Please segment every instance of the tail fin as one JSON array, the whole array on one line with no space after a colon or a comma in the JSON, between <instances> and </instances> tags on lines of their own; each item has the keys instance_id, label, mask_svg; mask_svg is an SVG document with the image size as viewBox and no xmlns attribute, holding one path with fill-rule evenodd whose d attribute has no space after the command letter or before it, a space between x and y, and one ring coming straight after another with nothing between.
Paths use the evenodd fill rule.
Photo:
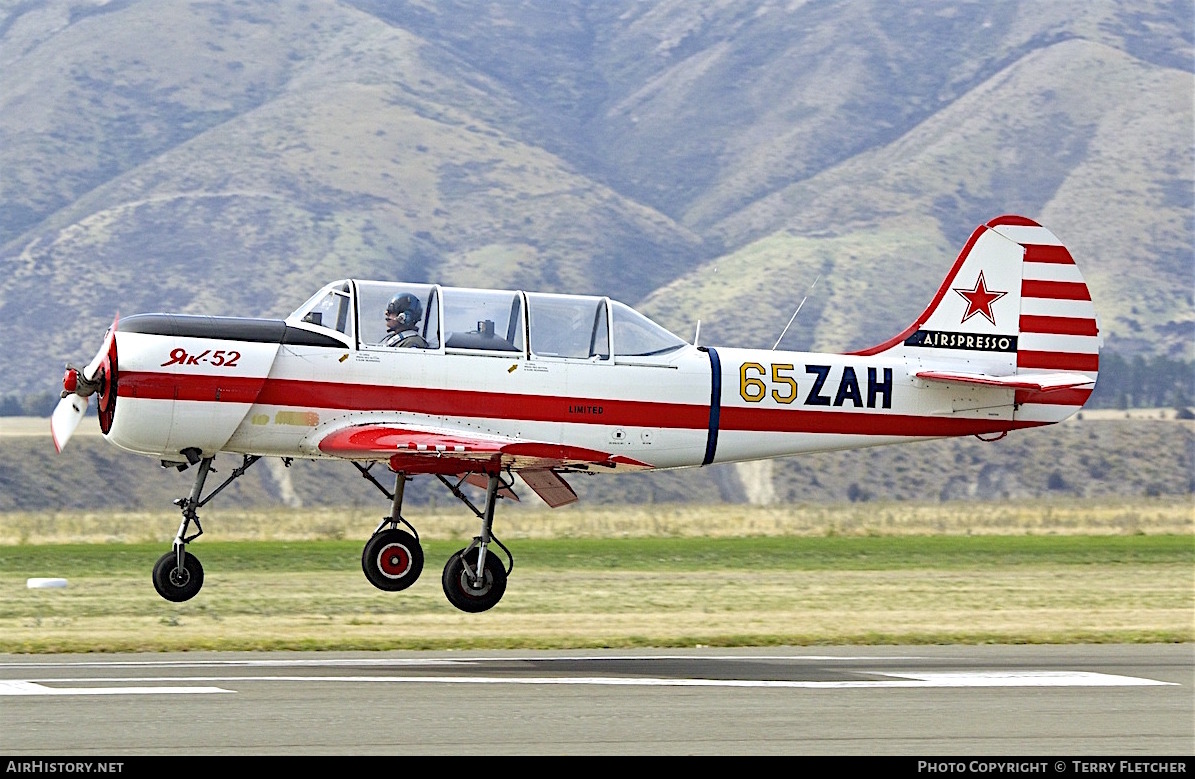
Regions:
<instances>
[{"instance_id":1,"label":"tail fin","mask_svg":"<svg viewBox=\"0 0 1195 779\"><path fill-rule=\"evenodd\" d=\"M905 357L918 379L1006 387L1014 390L1015 416L1018 421L1047 424L1067 418L1087 402L1098 375L1098 354L1102 340L1089 290L1070 253L1050 231L1028 218L1002 215L975 230L928 307L906 331L889 341L856 354Z\"/></svg>"}]
</instances>

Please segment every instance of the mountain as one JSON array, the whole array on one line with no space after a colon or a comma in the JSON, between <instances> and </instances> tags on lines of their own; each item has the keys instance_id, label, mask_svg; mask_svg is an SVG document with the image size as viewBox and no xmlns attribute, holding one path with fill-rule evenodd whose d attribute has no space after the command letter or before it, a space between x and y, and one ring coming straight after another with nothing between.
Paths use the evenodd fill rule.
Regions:
<instances>
[{"instance_id":1,"label":"mountain","mask_svg":"<svg viewBox=\"0 0 1195 779\"><path fill-rule=\"evenodd\" d=\"M1061 501L1137 501L1140 507L1121 518L1130 527L1137 512L1151 513L1151 499L1190 501L1195 489L1195 422L1176 419L1173 410L1084 411L1061 425L1021 431L996 444L966 437L852 451L815 453L772 461L712 465L706 468L609 475L570 474L567 478L580 497L579 507L696 503L732 507L745 504L790 506L856 503L876 505L879 512L885 503ZM96 426L84 426L61 454L55 454L45 419L0 417L0 512L49 512L42 520L71 528L75 513L134 510L155 512L166 522L178 520L172 501L190 492L195 472L158 467L152 460L117 449L102 439ZM390 502L343 462L295 460L287 467L280 458L264 458L214 499L211 509L229 514L264 507L340 507L380 517ZM468 512L430 475L412 479L405 489L404 506L434 507L469 518ZM548 509L522 485L515 485L522 501L503 505L500 512ZM208 480L211 491L244 462L236 455L220 455L214 463L219 481ZM467 489L476 506L481 491ZM974 510L981 517L991 507ZM375 469L387 486L392 482Z\"/></svg>"},{"instance_id":2,"label":"mountain","mask_svg":"<svg viewBox=\"0 0 1195 779\"><path fill-rule=\"evenodd\" d=\"M1109 351L1190 359L1195 338L1195 76L1192 5L1162 0L953 3L876 0L718 3L551 0L483 4L380 1L195 3L176 0L0 0L0 318L8 327L0 346L6 393L53 390L65 362L89 360L112 317L148 311L283 317L329 279L359 277L606 294L641 308L687 339L700 319L703 343L771 347L802 297L809 300L783 343L788 348L860 349L897 333L922 310L974 226L1002 213L1023 213L1050 227L1072 250L1089 281Z\"/></svg>"}]
</instances>

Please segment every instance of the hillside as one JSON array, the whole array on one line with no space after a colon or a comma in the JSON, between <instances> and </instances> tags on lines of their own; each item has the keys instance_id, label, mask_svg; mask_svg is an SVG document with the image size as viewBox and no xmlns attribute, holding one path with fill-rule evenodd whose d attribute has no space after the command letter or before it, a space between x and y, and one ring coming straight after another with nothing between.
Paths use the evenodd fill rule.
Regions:
<instances>
[{"instance_id":1,"label":"hillside","mask_svg":"<svg viewBox=\"0 0 1195 779\"><path fill-rule=\"evenodd\" d=\"M1000 441L986 443L973 438L931 441L861 450L812 454L775 461L615 476L568 476L584 507L606 504L809 505L897 501L944 502L1187 497L1195 493L1195 421L1177 421L1170 410L1134 412L1081 412L1080 417L1053 427L1015 432ZM168 518L178 514L171 502L190 491L193 473L160 468L153 460L116 449L101 438L93 420L86 420L63 454L55 454L45 419L0 417L0 512L129 509L152 511ZM224 511L275 506L363 508L381 518L390 504L346 462L295 460L288 469L276 458L266 458L221 493L212 504ZM468 512L432 477L423 475L406 487L406 506L439 507L469 518ZM220 480L242 463L239 457L223 454L214 463ZM524 488L518 506L503 506L502 511L543 508L541 501ZM390 488L392 476L378 467L379 478ZM209 491L219 484L214 478L208 480Z\"/></svg>"},{"instance_id":2,"label":"hillside","mask_svg":"<svg viewBox=\"0 0 1195 779\"><path fill-rule=\"evenodd\" d=\"M1109 351L1190 359L1194 340L1195 47L1190 5L1156 0L893 4L879 0L837 3L532 0L517 4L342 2L199 4L172 0L0 0L0 315L8 326L0 347L6 393L32 393L55 387L65 361L87 361L114 315L151 311L283 317L325 281L351 276L607 294L641 307L687 339L701 319L703 343L771 347L795 306L819 279L784 346L842 350L865 347L897 333L920 312L974 226L1002 213L1019 212L1043 222L1070 246L1090 283Z\"/></svg>"}]
</instances>

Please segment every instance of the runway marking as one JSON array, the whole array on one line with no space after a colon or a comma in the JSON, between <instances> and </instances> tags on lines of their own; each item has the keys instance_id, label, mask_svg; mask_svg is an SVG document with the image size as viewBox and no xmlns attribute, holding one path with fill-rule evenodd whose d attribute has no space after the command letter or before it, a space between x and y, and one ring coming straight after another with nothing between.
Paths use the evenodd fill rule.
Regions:
<instances>
[{"instance_id":1,"label":"runway marking","mask_svg":"<svg viewBox=\"0 0 1195 779\"><path fill-rule=\"evenodd\" d=\"M156 694L185 694L230 693L234 691L214 687L182 686L133 686L111 687L49 687L35 682L15 680L0 680L0 696L52 696L97 695Z\"/></svg>"},{"instance_id":2,"label":"runway marking","mask_svg":"<svg viewBox=\"0 0 1195 779\"><path fill-rule=\"evenodd\" d=\"M621 677L551 677L383 676L249 676L227 677L167 677L130 679L143 686L82 687L46 687L47 684L97 683L101 680L67 679L0 681L0 695L61 695L235 692L217 687L182 686L144 686L148 683L175 684L182 682L216 682L228 684L239 682L318 682L388 684L583 685L596 686L769 688L818 689L874 689L1010 687L1170 686L1174 683L1134 677L1090 672L1024 671L981 671L977 672L875 673L888 679L823 681L704 679ZM125 680L103 679L106 684Z\"/></svg>"},{"instance_id":3,"label":"runway marking","mask_svg":"<svg viewBox=\"0 0 1195 779\"><path fill-rule=\"evenodd\" d=\"M365 658L297 659L253 658L249 659L88 661L44 661L13 663L0 662L0 668L91 667L160 667L175 668L198 667L357 667L405 665L410 666L455 666L497 662L573 662L596 661L607 662L677 660L736 661L809 661L879 662L923 660L921 655L880 656L874 655L723 655L707 657L675 654L671 655L566 655L545 657L512 655L451 658Z\"/></svg>"}]
</instances>

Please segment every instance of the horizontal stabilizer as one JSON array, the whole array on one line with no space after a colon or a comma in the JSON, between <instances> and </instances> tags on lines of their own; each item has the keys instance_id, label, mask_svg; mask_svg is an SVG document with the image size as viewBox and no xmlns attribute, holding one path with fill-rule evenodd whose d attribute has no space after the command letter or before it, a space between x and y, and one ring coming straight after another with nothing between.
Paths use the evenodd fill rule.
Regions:
<instances>
[{"instance_id":1,"label":"horizontal stabilizer","mask_svg":"<svg viewBox=\"0 0 1195 779\"><path fill-rule=\"evenodd\" d=\"M1003 376L997 376L975 373L926 370L915 373L917 378L933 381L972 384L1042 392L1047 392L1094 385L1095 379L1081 373L1064 372L1033 374L1018 374Z\"/></svg>"}]
</instances>

